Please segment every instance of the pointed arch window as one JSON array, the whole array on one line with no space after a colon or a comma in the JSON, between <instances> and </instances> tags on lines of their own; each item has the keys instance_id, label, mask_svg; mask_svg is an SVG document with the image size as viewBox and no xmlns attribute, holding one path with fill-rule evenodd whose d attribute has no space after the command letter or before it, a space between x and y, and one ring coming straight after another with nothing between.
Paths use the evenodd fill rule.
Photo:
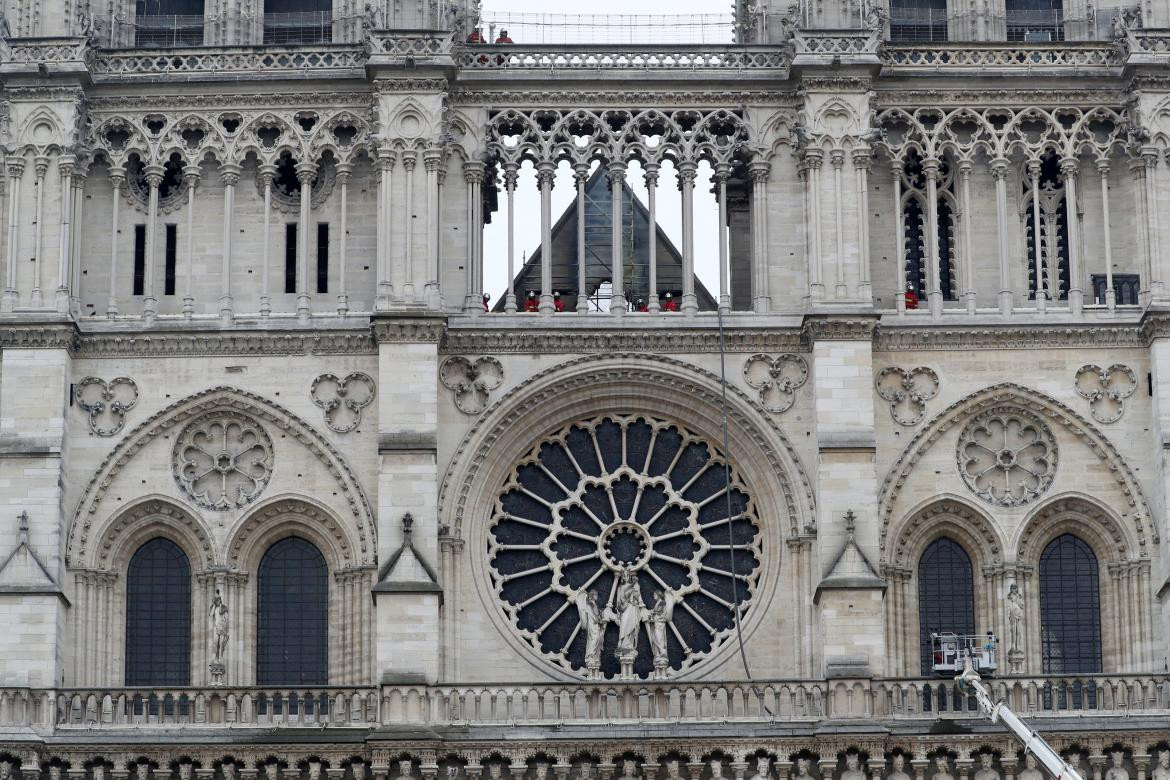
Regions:
<instances>
[{"instance_id":1,"label":"pointed arch window","mask_svg":"<svg viewBox=\"0 0 1170 780\"><path fill-rule=\"evenodd\" d=\"M188 557L173 541L159 537L146 542L134 554L128 567L126 593L126 627L125 682L126 686L188 686L191 680L191 572Z\"/></svg>"},{"instance_id":2,"label":"pointed arch window","mask_svg":"<svg viewBox=\"0 0 1170 780\"><path fill-rule=\"evenodd\" d=\"M917 293L920 300L926 300L929 289L928 265L934 248L938 263L938 287L941 291L943 299L949 301L957 299L956 255L955 251L956 221L955 178L952 165L945 159L939 161L935 191L936 221L933 232L930 227L929 193L930 189L925 161L916 150L910 150L902 166L902 225L905 253L904 262L906 285Z\"/></svg>"},{"instance_id":3,"label":"pointed arch window","mask_svg":"<svg viewBox=\"0 0 1170 780\"><path fill-rule=\"evenodd\" d=\"M1064 180L1057 155L1050 151L1041 157L1037 178L1036 197L1034 201L1032 177L1027 169L1023 176L1023 212L1027 245L1029 298L1035 300L1037 296L1037 279L1050 300L1066 300L1069 288L1068 208ZM1036 233L1036 216L1039 212L1039 242ZM1037 263L1037 247L1040 258Z\"/></svg>"},{"instance_id":4,"label":"pointed arch window","mask_svg":"<svg viewBox=\"0 0 1170 780\"><path fill-rule=\"evenodd\" d=\"M962 635L975 635L975 610L972 565L969 557L961 545L947 537L941 537L930 544L921 556L918 566L918 599L921 672L923 676L933 676L933 666L931 634L947 632Z\"/></svg>"},{"instance_id":5,"label":"pointed arch window","mask_svg":"<svg viewBox=\"0 0 1170 780\"><path fill-rule=\"evenodd\" d=\"M314 545L305 539L293 536L274 543L265 553L259 567L258 588L257 685L328 685L328 571L324 557Z\"/></svg>"},{"instance_id":6,"label":"pointed arch window","mask_svg":"<svg viewBox=\"0 0 1170 780\"><path fill-rule=\"evenodd\" d=\"M1049 543L1041 555L1039 566L1042 658L1043 674L1067 674L1098 673L1102 672L1102 655L1099 568L1097 558L1088 544L1072 534L1063 534Z\"/></svg>"}]
</instances>

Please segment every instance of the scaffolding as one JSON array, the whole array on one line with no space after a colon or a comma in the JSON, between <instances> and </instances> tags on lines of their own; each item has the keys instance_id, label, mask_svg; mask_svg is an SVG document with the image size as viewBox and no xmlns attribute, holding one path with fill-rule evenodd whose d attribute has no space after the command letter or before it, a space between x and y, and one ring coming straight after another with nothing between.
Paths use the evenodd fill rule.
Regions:
<instances>
[{"instance_id":1,"label":"scaffolding","mask_svg":"<svg viewBox=\"0 0 1170 780\"><path fill-rule=\"evenodd\" d=\"M732 44L735 40L735 21L732 13L675 15L663 14L562 14L499 12L486 11L481 15L480 28L487 42L494 42L502 31L507 31L509 38L517 44L655 44L675 43L686 44Z\"/></svg>"}]
</instances>

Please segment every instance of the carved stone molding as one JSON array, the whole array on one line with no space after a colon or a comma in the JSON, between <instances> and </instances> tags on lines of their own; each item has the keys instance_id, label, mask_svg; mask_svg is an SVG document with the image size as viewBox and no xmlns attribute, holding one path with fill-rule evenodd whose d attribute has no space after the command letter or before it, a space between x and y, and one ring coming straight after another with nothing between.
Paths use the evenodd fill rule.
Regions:
<instances>
[{"instance_id":1,"label":"carved stone molding","mask_svg":"<svg viewBox=\"0 0 1170 780\"><path fill-rule=\"evenodd\" d=\"M215 559L214 544L209 531L197 516L185 508L167 501L148 500L118 514L116 518L106 529L96 549L94 562L99 569L106 570L119 562L109 559L118 539L144 521L148 521L156 527L161 524L184 530L184 536L190 537L201 555L204 566L212 566Z\"/></svg>"},{"instance_id":2,"label":"carved stone molding","mask_svg":"<svg viewBox=\"0 0 1170 780\"><path fill-rule=\"evenodd\" d=\"M720 351L719 333L714 329L685 329L681 328L613 331L605 330L550 330L534 339L532 329L484 331L449 327L443 339L441 351L451 354L466 353L527 353L606 354L615 352L682 353L712 353ZM724 346L728 352L807 352L807 343L803 340L801 331L795 328L778 328L769 330L726 329Z\"/></svg>"},{"instance_id":3,"label":"carved stone molding","mask_svg":"<svg viewBox=\"0 0 1170 780\"><path fill-rule=\"evenodd\" d=\"M78 382L76 392L77 403L87 414L89 426L94 433L100 436L114 436L123 429L126 419L126 414L136 405L139 395L136 383L130 377L116 377L108 382L98 377L88 376ZM102 419L110 420L108 425L102 426Z\"/></svg>"},{"instance_id":4,"label":"carved stone molding","mask_svg":"<svg viewBox=\"0 0 1170 780\"><path fill-rule=\"evenodd\" d=\"M953 327L879 327L873 346L876 351L1002 349L1029 349L1097 347L1146 346L1149 340L1136 324L1091 326L1081 325L1020 325Z\"/></svg>"},{"instance_id":5,"label":"carved stone molding","mask_svg":"<svg viewBox=\"0 0 1170 780\"><path fill-rule=\"evenodd\" d=\"M773 357L763 354L754 355L747 360L743 369L744 380L749 386L758 391L759 401L766 411L775 414L783 413L793 406L796 396L795 391L806 383L808 375L808 364L800 355L786 353Z\"/></svg>"},{"instance_id":6,"label":"carved stone molding","mask_svg":"<svg viewBox=\"0 0 1170 780\"><path fill-rule=\"evenodd\" d=\"M904 426L912 426L922 422L926 413L926 402L936 396L940 387L940 381L937 373L928 367L921 366L908 370L895 366L889 366L880 371L875 380L875 387L880 397L889 403L891 415L895 422Z\"/></svg>"},{"instance_id":7,"label":"carved stone molding","mask_svg":"<svg viewBox=\"0 0 1170 780\"><path fill-rule=\"evenodd\" d=\"M152 109L158 111L169 111L185 109L238 109L242 104L262 111L267 108L294 107L299 109L309 107L347 108L351 111L358 112L367 110L372 92L335 92L323 90L314 92L295 92L249 93L217 92L206 94L152 94ZM140 96L104 95L93 97L90 104L92 112L96 114L126 110L142 110L143 103ZM44 99L44 89L37 88L38 101Z\"/></svg>"},{"instance_id":8,"label":"carved stone molding","mask_svg":"<svg viewBox=\"0 0 1170 780\"><path fill-rule=\"evenodd\" d=\"M243 507L255 500L271 478L274 454L272 441L261 424L250 416L234 411L220 410L198 418L189 423L176 438L173 451L173 466L175 480L183 494L200 507L216 511L226 511Z\"/></svg>"},{"instance_id":9,"label":"carved stone molding","mask_svg":"<svg viewBox=\"0 0 1170 780\"><path fill-rule=\"evenodd\" d=\"M443 385L453 392L454 402L457 408L465 414L472 415L479 414L487 407L491 392L502 384L504 377L503 367L496 358L488 356L480 357L473 361L461 356L452 356L443 361L439 369L439 378Z\"/></svg>"},{"instance_id":10,"label":"carved stone molding","mask_svg":"<svg viewBox=\"0 0 1170 780\"><path fill-rule=\"evenodd\" d=\"M1052 483L1058 463L1057 443L1050 428L1040 417L1020 408L1008 405L989 409L974 417L960 433L956 456L960 476L971 491L987 503L1008 507L1019 506L1033 501L1045 492Z\"/></svg>"},{"instance_id":11,"label":"carved stone molding","mask_svg":"<svg viewBox=\"0 0 1170 780\"><path fill-rule=\"evenodd\" d=\"M1137 388L1137 377L1132 368L1122 364L1114 364L1105 369L1093 364L1088 364L1079 368L1074 377L1074 386L1078 394L1089 401L1090 413L1096 421L1108 424L1115 422L1121 418L1124 412L1124 400L1134 394Z\"/></svg>"},{"instance_id":12,"label":"carved stone molding","mask_svg":"<svg viewBox=\"0 0 1170 780\"><path fill-rule=\"evenodd\" d=\"M205 334L159 333L126 334L83 334L77 341L77 354L86 357L130 357L291 355L360 354L376 354L376 346L369 331L361 330L332 332L283 334L254 332Z\"/></svg>"},{"instance_id":13,"label":"carved stone molding","mask_svg":"<svg viewBox=\"0 0 1170 780\"><path fill-rule=\"evenodd\" d=\"M7 349L60 349L75 350L79 337L76 330L72 325L61 324L57 325L31 324L26 326L13 326L0 328L0 348Z\"/></svg>"},{"instance_id":14,"label":"carved stone molding","mask_svg":"<svg viewBox=\"0 0 1170 780\"><path fill-rule=\"evenodd\" d=\"M807 337L813 341L837 341L841 340L854 341L871 341L877 328L878 317L867 318L847 316L838 317L834 316L812 316L805 319L803 330Z\"/></svg>"},{"instance_id":15,"label":"carved stone molding","mask_svg":"<svg viewBox=\"0 0 1170 780\"><path fill-rule=\"evenodd\" d=\"M371 325L376 343L439 343L446 327L445 319L440 317L419 317L415 318L398 318L376 319Z\"/></svg>"},{"instance_id":16,"label":"carved stone molding","mask_svg":"<svg viewBox=\"0 0 1170 780\"><path fill-rule=\"evenodd\" d=\"M611 104L625 106L641 104L659 106L679 105L689 108L700 106L720 106L765 105L771 107L779 105L798 107L802 102L795 91L733 90L709 92L675 91L658 92L640 91L599 91L583 87L578 91L565 90L561 91L531 90L497 91L457 89L452 92L452 103L461 106L476 106L481 105L518 107L523 106L548 107L561 106L574 109L584 104L595 106Z\"/></svg>"},{"instance_id":17,"label":"carved stone molding","mask_svg":"<svg viewBox=\"0 0 1170 780\"><path fill-rule=\"evenodd\" d=\"M325 422L330 429L339 433L346 433L353 430L361 423L361 411L374 400L376 389L375 382L368 374L361 372L352 372L340 378L330 373L322 374L315 378L310 389L310 396L313 402L322 409Z\"/></svg>"}]
</instances>

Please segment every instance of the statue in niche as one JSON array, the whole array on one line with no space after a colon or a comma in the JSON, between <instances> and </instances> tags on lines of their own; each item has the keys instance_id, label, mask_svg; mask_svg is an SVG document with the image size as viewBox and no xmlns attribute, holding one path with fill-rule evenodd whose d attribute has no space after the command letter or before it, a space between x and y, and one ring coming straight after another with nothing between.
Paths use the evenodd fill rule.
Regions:
<instances>
[{"instance_id":1,"label":"statue in niche","mask_svg":"<svg viewBox=\"0 0 1170 780\"><path fill-rule=\"evenodd\" d=\"M1125 755L1123 751L1119 750L1115 750L1110 752L1111 765L1105 774L1105 780L1129 780L1129 774L1124 765Z\"/></svg>"},{"instance_id":2,"label":"statue in niche","mask_svg":"<svg viewBox=\"0 0 1170 780\"><path fill-rule=\"evenodd\" d=\"M640 776L637 770L636 762L631 759L624 759L622 762L622 774L619 780L639 780Z\"/></svg>"},{"instance_id":3,"label":"statue in niche","mask_svg":"<svg viewBox=\"0 0 1170 780\"><path fill-rule=\"evenodd\" d=\"M398 773L400 778L411 778L413 775L413 761L410 759L401 759L398 763Z\"/></svg>"},{"instance_id":4,"label":"statue in niche","mask_svg":"<svg viewBox=\"0 0 1170 780\"><path fill-rule=\"evenodd\" d=\"M798 780L812 780L811 771L811 760L808 758L802 757L797 759L796 766L796 773L795 778Z\"/></svg>"},{"instance_id":5,"label":"statue in niche","mask_svg":"<svg viewBox=\"0 0 1170 780\"><path fill-rule=\"evenodd\" d=\"M1025 755L1025 768L1021 770L1018 776L1018 780L1044 780L1042 772L1038 768L1038 761L1035 755L1029 753Z\"/></svg>"},{"instance_id":6,"label":"statue in niche","mask_svg":"<svg viewBox=\"0 0 1170 780\"><path fill-rule=\"evenodd\" d=\"M615 653L623 668L623 677L632 676L632 667L637 655L637 646L642 617L646 608L642 599L636 575L633 571L625 570L621 575L616 597L616 608L618 620L619 632Z\"/></svg>"},{"instance_id":7,"label":"statue in niche","mask_svg":"<svg viewBox=\"0 0 1170 780\"><path fill-rule=\"evenodd\" d=\"M12 763L6 760L0 761L0 780L11 780L12 770Z\"/></svg>"},{"instance_id":8,"label":"statue in niche","mask_svg":"<svg viewBox=\"0 0 1170 780\"><path fill-rule=\"evenodd\" d=\"M935 771L932 776L933 780L955 780L949 770L949 758L945 755L940 755L935 757Z\"/></svg>"},{"instance_id":9,"label":"statue in niche","mask_svg":"<svg viewBox=\"0 0 1170 780\"><path fill-rule=\"evenodd\" d=\"M979 753L980 768L974 774L973 780L1000 780L1000 773L993 767L994 758L994 754L987 752Z\"/></svg>"},{"instance_id":10,"label":"statue in niche","mask_svg":"<svg viewBox=\"0 0 1170 780\"><path fill-rule=\"evenodd\" d=\"M593 780L594 776L594 767L592 761L585 760L581 762L578 771L578 780Z\"/></svg>"},{"instance_id":11,"label":"statue in niche","mask_svg":"<svg viewBox=\"0 0 1170 780\"><path fill-rule=\"evenodd\" d=\"M502 762L494 761L488 764L490 780L500 780L502 776Z\"/></svg>"},{"instance_id":12,"label":"statue in niche","mask_svg":"<svg viewBox=\"0 0 1170 780\"><path fill-rule=\"evenodd\" d=\"M710 775L710 780L721 780L723 776L723 767L721 759L712 759L709 761Z\"/></svg>"},{"instance_id":13,"label":"statue in niche","mask_svg":"<svg viewBox=\"0 0 1170 780\"><path fill-rule=\"evenodd\" d=\"M1158 751L1157 756L1157 764L1154 768L1152 774L1152 780L1170 780L1170 750L1163 749Z\"/></svg>"},{"instance_id":14,"label":"statue in niche","mask_svg":"<svg viewBox=\"0 0 1170 780\"><path fill-rule=\"evenodd\" d=\"M226 762L221 765L221 770L224 780L236 780L237 776L236 765L232 762Z\"/></svg>"},{"instance_id":15,"label":"statue in niche","mask_svg":"<svg viewBox=\"0 0 1170 780\"><path fill-rule=\"evenodd\" d=\"M212 685L222 685L225 672L225 657L229 636L228 610L217 589L209 611L209 631L211 638L211 661L208 667L212 680Z\"/></svg>"},{"instance_id":16,"label":"statue in niche","mask_svg":"<svg viewBox=\"0 0 1170 780\"><path fill-rule=\"evenodd\" d=\"M1009 634L1008 649L1013 652L1021 650L1022 630L1025 612L1024 599L1018 588L1018 584L1012 581L1007 597L1007 616L1009 627Z\"/></svg>"},{"instance_id":17,"label":"statue in niche","mask_svg":"<svg viewBox=\"0 0 1170 780\"><path fill-rule=\"evenodd\" d=\"M675 598L673 594L656 591L653 598L654 604L645 614L646 629L651 648L654 668L654 678L664 680L669 669L669 662L667 648L667 639L668 625L672 620Z\"/></svg>"},{"instance_id":18,"label":"statue in niche","mask_svg":"<svg viewBox=\"0 0 1170 780\"><path fill-rule=\"evenodd\" d=\"M668 780L680 780L681 777L680 772L680 762L676 759L671 759L666 762L667 774Z\"/></svg>"},{"instance_id":19,"label":"statue in niche","mask_svg":"<svg viewBox=\"0 0 1170 780\"><path fill-rule=\"evenodd\" d=\"M320 780L322 766L319 761L311 761L308 765L308 780Z\"/></svg>"},{"instance_id":20,"label":"statue in niche","mask_svg":"<svg viewBox=\"0 0 1170 780\"><path fill-rule=\"evenodd\" d=\"M587 679L601 679L601 659L606 623L615 618L610 610L602 610L599 605L596 590L577 594L576 601L581 627L585 636L585 663ZM582 769L587 765L583 762Z\"/></svg>"},{"instance_id":21,"label":"statue in niche","mask_svg":"<svg viewBox=\"0 0 1170 780\"><path fill-rule=\"evenodd\" d=\"M140 762L135 765L135 773L137 780L149 780L150 774L150 767L148 762ZM60 780L60 766L50 766L50 776L51 780ZM54 770L57 772L54 777Z\"/></svg>"},{"instance_id":22,"label":"statue in niche","mask_svg":"<svg viewBox=\"0 0 1170 780\"><path fill-rule=\"evenodd\" d=\"M460 769L458 765L448 765L446 768L446 776L447 780L458 780L458 777ZM357 780L357 774L355 771L355 780Z\"/></svg>"},{"instance_id":23,"label":"statue in niche","mask_svg":"<svg viewBox=\"0 0 1170 780\"><path fill-rule=\"evenodd\" d=\"M909 775L905 770L905 766L906 758L904 754L899 753L894 755L891 760L891 771L886 775L886 780L911 780Z\"/></svg>"},{"instance_id":24,"label":"statue in niche","mask_svg":"<svg viewBox=\"0 0 1170 780\"><path fill-rule=\"evenodd\" d=\"M848 752L845 757L845 768L841 774L840 780L867 780L864 772L860 767L860 757L858 753L854 752Z\"/></svg>"},{"instance_id":25,"label":"statue in niche","mask_svg":"<svg viewBox=\"0 0 1170 780\"><path fill-rule=\"evenodd\" d=\"M755 772L749 780L770 780L770 758L767 756L761 756L756 759Z\"/></svg>"},{"instance_id":26,"label":"statue in niche","mask_svg":"<svg viewBox=\"0 0 1170 780\"><path fill-rule=\"evenodd\" d=\"M191 780L192 775L193 765L189 762L184 762L179 764L178 768L180 780Z\"/></svg>"},{"instance_id":27,"label":"statue in niche","mask_svg":"<svg viewBox=\"0 0 1170 780\"><path fill-rule=\"evenodd\" d=\"M547 780L549 766L547 762L539 761L534 764L534 780Z\"/></svg>"}]
</instances>

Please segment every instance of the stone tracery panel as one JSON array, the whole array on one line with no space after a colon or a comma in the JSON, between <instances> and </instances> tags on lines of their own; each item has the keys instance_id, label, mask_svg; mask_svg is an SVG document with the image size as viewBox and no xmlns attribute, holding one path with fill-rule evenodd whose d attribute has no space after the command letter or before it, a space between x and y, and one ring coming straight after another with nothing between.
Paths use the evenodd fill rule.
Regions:
<instances>
[{"instance_id":1,"label":"stone tracery panel","mask_svg":"<svg viewBox=\"0 0 1170 780\"><path fill-rule=\"evenodd\" d=\"M1043 494L1051 484L1056 470L1058 453L1055 439L1049 427L1038 417L1021 409L1009 407L996 407L983 412L970 421L960 434L957 457L960 475L970 490L989 503L1002 506L1018 506L1028 503Z\"/></svg>"},{"instance_id":2,"label":"stone tracery panel","mask_svg":"<svg viewBox=\"0 0 1170 780\"><path fill-rule=\"evenodd\" d=\"M199 506L220 512L245 506L257 498L270 479L273 465L273 444L264 427L251 417L235 412L221 411L197 419L188 424L179 435L174 446L174 475L180 490Z\"/></svg>"},{"instance_id":3,"label":"stone tracery panel","mask_svg":"<svg viewBox=\"0 0 1170 780\"><path fill-rule=\"evenodd\" d=\"M569 425L535 445L512 473L498 495L488 539L491 576L501 608L529 646L562 669L589 677L662 677L688 668L727 641L755 592L761 563L761 535L753 501L740 477L715 446L681 427L658 419L607 415Z\"/></svg>"}]
</instances>

